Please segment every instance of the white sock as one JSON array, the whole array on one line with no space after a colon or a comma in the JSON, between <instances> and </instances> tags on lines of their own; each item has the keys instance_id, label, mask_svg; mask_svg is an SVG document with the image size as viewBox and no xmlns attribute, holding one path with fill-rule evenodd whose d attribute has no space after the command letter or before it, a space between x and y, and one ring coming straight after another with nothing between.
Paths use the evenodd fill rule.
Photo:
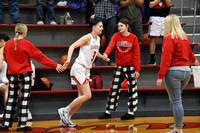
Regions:
<instances>
[{"instance_id":1,"label":"white sock","mask_svg":"<svg viewBox=\"0 0 200 133\"><path fill-rule=\"evenodd\" d=\"M128 114L133 115L134 115L134 112L132 112L128 111Z\"/></svg>"},{"instance_id":2,"label":"white sock","mask_svg":"<svg viewBox=\"0 0 200 133\"><path fill-rule=\"evenodd\" d=\"M70 108L68 105L67 107L65 107L64 111L65 113L69 113L71 109Z\"/></svg>"},{"instance_id":3,"label":"white sock","mask_svg":"<svg viewBox=\"0 0 200 133\"><path fill-rule=\"evenodd\" d=\"M110 114L111 114L111 111L107 110L106 109L105 113Z\"/></svg>"}]
</instances>

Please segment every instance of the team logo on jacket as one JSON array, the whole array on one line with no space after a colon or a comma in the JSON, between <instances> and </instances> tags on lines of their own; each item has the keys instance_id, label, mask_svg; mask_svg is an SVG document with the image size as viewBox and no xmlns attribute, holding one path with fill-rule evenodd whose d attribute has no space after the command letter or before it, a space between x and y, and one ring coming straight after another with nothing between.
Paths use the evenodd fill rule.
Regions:
<instances>
[{"instance_id":1,"label":"team logo on jacket","mask_svg":"<svg viewBox=\"0 0 200 133\"><path fill-rule=\"evenodd\" d=\"M117 42L117 48L120 52L124 53L128 52L131 48L133 44L126 41L120 41L122 42Z\"/></svg>"}]
</instances>

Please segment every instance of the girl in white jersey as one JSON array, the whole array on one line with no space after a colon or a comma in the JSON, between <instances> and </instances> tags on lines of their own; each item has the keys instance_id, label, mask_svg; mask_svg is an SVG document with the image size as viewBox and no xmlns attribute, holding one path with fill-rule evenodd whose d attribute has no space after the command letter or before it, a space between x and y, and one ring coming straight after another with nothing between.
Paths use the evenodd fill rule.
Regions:
<instances>
[{"instance_id":1,"label":"girl in white jersey","mask_svg":"<svg viewBox=\"0 0 200 133\"><path fill-rule=\"evenodd\" d=\"M100 38L99 36L102 32L103 28L103 24L101 20L95 18L95 19L92 20L90 24L90 28L92 29L91 33L85 35L75 42L69 47L68 54L68 60L62 65L66 68L69 65L74 49L80 47L79 54L80 55L76 58L75 62L72 67L70 73L72 85L77 85L78 91L78 97L71 102L67 107L65 107L58 109L58 112L60 116L60 125L65 126L69 126L74 127L78 125L76 124L71 122L71 117L80 107L83 103L89 100L92 96L91 97L91 92L88 80L89 80L90 72L91 67L92 69L92 64L96 57L96 56L106 61L110 61L109 60L108 58L104 58L104 56L99 53L100 43Z\"/></svg>"}]
</instances>

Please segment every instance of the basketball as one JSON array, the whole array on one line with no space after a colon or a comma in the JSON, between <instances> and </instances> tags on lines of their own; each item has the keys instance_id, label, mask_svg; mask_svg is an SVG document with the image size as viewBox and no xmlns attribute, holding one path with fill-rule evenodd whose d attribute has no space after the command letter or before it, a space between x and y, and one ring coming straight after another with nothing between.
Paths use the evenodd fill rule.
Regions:
<instances>
[{"instance_id":1,"label":"basketball","mask_svg":"<svg viewBox=\"0 0 200 133\"><path fill-rule=\"evenodd\" d=\"M143 35L143 39L141 39L141 43L144 45L149 45L150 43L150 38L148 37L148 33L144 33Z\"/></svg>"},{"instance_id":2,"label":"basketball","mask_svg":"<svg viewBox=\"0 0 200 133\"><path fill-rule=\"evenodd\" d=\"M47 78L43 77L39 78L44 82L48 89L50 86L50 82Z\"/></svg>"},{"instance_id":3,"label":"basketball","mask_svg":"<svg viewBox=\"0 0 200 133\"><path fill-rule=\"evenodd\" d=\"M60 64L63 65L67 60L68 59L68 55L63 55L60 59ZM73 65L72 64L72 60L71 58L69 66Z\"/></svg>"},{"instance_id":4,"label":"basketball","mask_svg":"<svg viewBox=\"0 0 200 133\"><path fill-rule=\"evenodd\" d=\"M101 47L106 47L106 39L104 35L103 34L100 44Z\"/></svg>"}]
</instances>

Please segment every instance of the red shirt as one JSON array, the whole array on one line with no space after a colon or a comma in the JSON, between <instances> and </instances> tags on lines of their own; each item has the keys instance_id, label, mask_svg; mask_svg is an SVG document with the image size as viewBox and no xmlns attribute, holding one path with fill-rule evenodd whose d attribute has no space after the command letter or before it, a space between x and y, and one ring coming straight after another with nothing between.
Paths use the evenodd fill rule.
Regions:
<instances>
[{"instance_id":1,"label":"red shirt","mask_svg":"<svg viewBox=\"0 0 200 133\"><path fill-rule=\"evenodd\" d=\"M164 38L164 40L162 46L162 54L161 61L160 70L158 74L158 79L163 79L164 76L168 70L169 67L176 66L189 66L189 62L190 60L193 64L195 62L196 58L193 53L190 46L189 41L189 37L187 40L183 40L178 36L174 37L174 39L171 38L171 33Z\"/></svg>"},{"instance_id":2,"label":"red shirt","mask_svg":"<svg viewBox=\"0 0 200 133\"><path fill-rule=\"evenodd\" d=\"M30 61L30 57L36 60L40 63L44 65L49 67L56 68L57 66L57 64L53 61L51 60L47 57L29 41L28 41L24 39L19 39L17 43L17 50L15 50L15 44L14 39L11 39L5 44L3 54L8 66L8 74L21 74L27 72L32 72L31 64Z\"/></svg>"},{"instance_id":3,"label":"red shirt","mask_svg":"<svg viewBox=\"0 0 200 133\"><path fill-rule=\"evenodd\" d=\"M140 50L138 41L137 37L133 34L131 33L127 36L122 36L120 32L116 32L111 39L110 43L109 44L104 53L107 55L109 55L113 48L115 47L115 55L116 65L121 66L133 65L136 72L140 72Z\"/></svg>"}]
</instances>

